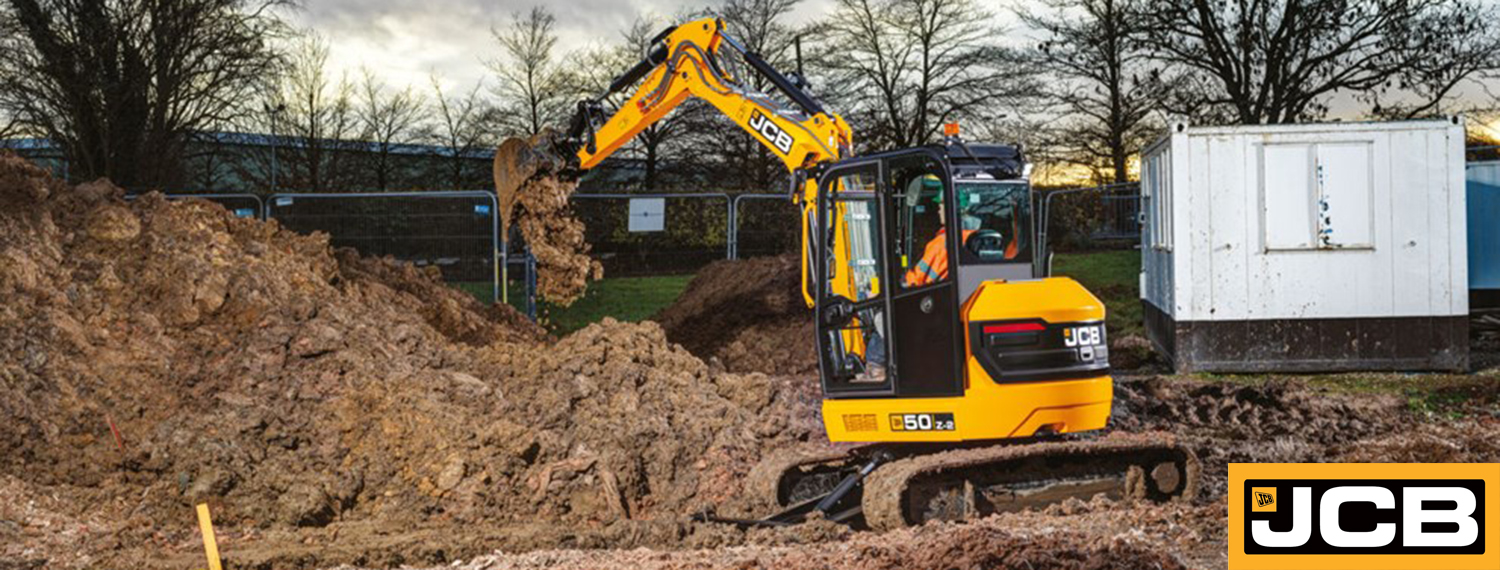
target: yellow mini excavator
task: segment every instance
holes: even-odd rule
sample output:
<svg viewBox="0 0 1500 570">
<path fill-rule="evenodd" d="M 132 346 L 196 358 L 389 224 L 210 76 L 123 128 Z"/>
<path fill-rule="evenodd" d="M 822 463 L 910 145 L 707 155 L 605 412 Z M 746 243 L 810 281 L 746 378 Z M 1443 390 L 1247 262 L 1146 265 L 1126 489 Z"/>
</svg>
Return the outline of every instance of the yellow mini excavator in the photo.
<svg viewBox="0 0 1500 570">
<path fill-rule="evenodd" d="M 1112 390 L 1102 302 L 1072 279 L 1045 277 L 1046 264 L 1034 237 L 1028 167 L 1018 146 L 965 143 L 949 125 L 945 143 L 853 157 L 850 127 L 806 92 L 802 78 L 785 76 L 726 34 L 719 19 L 707 18 L 672 27 L 657 35 L 644 59 L 615 80 L 601 96 L 580 102 L 569 132 L 549 142 L 578 169 L 592 168 L 690 97 L 701 98 L 759 139 L 792 173 L 791 195 L 801 208 L 803 296 L 815 312 L 824 422 L 829 440 L 861 445 L 781 454 L 759 464 L 747 480 L 750 490 L 782 506 L 783 512 L 762 520 L 706 518 L 749 525 L 792 525 L 817 510 L 827 519 L 884 528 L 1026 508 L 1072 497 L 1103 493 L 1125 499 L 1165 500 L 1193 495 L 1198 464 L 1193 452 L 1163 435 L 1082 435 L 1105 427 L 1111 412 Z M 757 74 L 778 93 L 774 96 L 750 89 L 747 74 Z M 633 88 L 628 99 L 611 113 L 605 109 L 605 97 Z"/>
</svg>

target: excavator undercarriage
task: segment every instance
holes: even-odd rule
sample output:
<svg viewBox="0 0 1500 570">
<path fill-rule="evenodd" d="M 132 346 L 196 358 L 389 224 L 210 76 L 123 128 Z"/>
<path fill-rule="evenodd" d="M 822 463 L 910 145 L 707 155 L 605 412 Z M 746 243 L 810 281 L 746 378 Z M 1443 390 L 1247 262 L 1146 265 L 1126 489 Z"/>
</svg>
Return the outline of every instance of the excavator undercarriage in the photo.
<svg viewBox="0 0 1500 570">
<path fill-rule="evenodd" d="M 938 520 L 959 520 L 1044 507 L 1073 498 L 1088 500 L 1099 494 L 1118 501 L 1188 501 L 1196 496 L 1200 464 L 1195 454 L 1168 434 L 1143 433 L 1087 438 L 1041 438 L 959 446 L 939 444 L 874 444 L 845 449 L 794 449 L 774 454 L 758 464 L 747 479 L 746 490 L 764 504 L 776 504 L 783 510 L 765 519 L 737 519 L 699 513 L 696 519 L 747 526 L 782 526 L 801 523 L 815 513 L 827 520 L 880 531 Z"/>
</svg>

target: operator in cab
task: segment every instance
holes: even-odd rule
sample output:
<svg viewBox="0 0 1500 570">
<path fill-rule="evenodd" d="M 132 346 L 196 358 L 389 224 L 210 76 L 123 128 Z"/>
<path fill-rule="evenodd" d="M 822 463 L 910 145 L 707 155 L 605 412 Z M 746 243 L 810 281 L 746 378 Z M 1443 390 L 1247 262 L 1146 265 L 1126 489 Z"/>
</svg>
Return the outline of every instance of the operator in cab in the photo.
<svg viewBox="0 0 1500 570">
<path fill-rule="evenodd" d="M 909 269 L 904 276 L 904 284 L 908 287 L 917 287 L 941 281 L 947 278 L 949 273 L 949 262 L 945 240 L 947 219 L 943 199 L 943 193 L 940 191 L 935 194 L 934 200 L 936 205 L 940 227 L 935 236 L 926 244 L 922 258 L 917 264 Z M 976 230 L 962 230 L 962 239 L 967 240 Z"/>
</svg>

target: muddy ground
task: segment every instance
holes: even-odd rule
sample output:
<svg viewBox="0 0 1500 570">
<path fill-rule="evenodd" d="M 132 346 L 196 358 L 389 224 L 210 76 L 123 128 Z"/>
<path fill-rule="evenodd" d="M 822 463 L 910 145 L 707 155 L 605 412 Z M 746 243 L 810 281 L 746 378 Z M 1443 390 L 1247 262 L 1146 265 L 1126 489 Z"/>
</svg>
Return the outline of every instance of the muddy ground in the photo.
<svg viewBox="0 0 1500 570">
<path fill-rule="evenodd" d="M 1500 456 L 1500 376 L 1490 367 L 1477 374 L 1198 379 L 1126 374 L 1118 382 L 1112 430 L 1174 432 L 1205 460 L 1203 493 L 1190 504 L 1122 505 L 1100 500 L 1054 506 L 1046 510 L 876 534 L 826 523 L 752 532 L 687 521 L 686 514 L 711 506 L 729 511 L 746 501 L 739 483 L 759 458 L 778 449 L 823 442 L 805 311 L 795 288 L 795 259 L 762 260 L 711 267 L 656 324 L 600 323 L 556 340 L 506 308 L 487 307 L 409 266 L 330 249 L 325 236 L 298 236 L 269 223 L 237 219 L 212 204 L 147 197 L 127 203 L 107 181 L 68 188 L 16 158 L 0 157 L 0 355 L 0 546 L 0 568 L 187 568 L 203 564 L 192 506 L 202 500 L 213 506 L 223 554 L 232 568 L 422 567 L 521 568 L 659 567 L 814 568 L 828 567 L 1211 568 L 1224 566 L 1224 479 L 1230 461 L 1496 461 Z"/>
</svg>

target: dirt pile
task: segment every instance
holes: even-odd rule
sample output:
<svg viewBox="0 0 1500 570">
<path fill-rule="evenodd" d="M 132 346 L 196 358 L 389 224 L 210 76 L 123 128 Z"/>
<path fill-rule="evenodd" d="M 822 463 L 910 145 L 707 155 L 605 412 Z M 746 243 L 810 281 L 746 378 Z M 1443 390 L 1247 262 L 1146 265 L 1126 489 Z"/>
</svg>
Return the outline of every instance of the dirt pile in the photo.
<svg viewBox="0 0 1500 570">
<path fill-rule="evenodd" d="M 229 537 L 243 529 L 293 529 L 365 521 L 362 532 L 389 534 L 412 526 L 520 520 L 578 524 L 678 514 L 739 492 L 737 483 L 762 451 L 813 436 L 816 404 L 797 386 L 760 375 L 714 374 L 696 357 L 668 343 L 656 324 L 599 323 L 556 343 L 508 307 L 491 308 L 443 285 L 426 271 L 330 248 L 325 235 L 300 236 L 273 224 L 235 218 L 214 204 L 148 195 L 127 204 L 108 182 L 68 188 L 21 159 L 0 155 L 0 352 L 0 397 L 0 472 L 79 509 L 109 509 L 111 544 L 139 546 L 171 529 L 191 529 L 192 503 L 208 500 Z"/>
<path fill-rule="evenodd" d="M 779 375 L 813 373 L 817 367 L 812 312 L 805 305 L 801 292 L 799 259 L 793 255 L 716 262 L 699 271 L 676 301 L 653 318 L 665 328 L 669 340 L 681 344 L 691 352 L 703 358 L 718 358 L 729 371 L 755 371 Z"/>
</svg>

